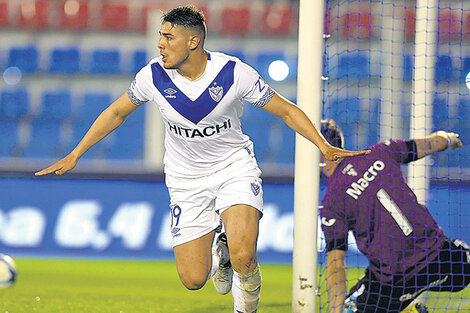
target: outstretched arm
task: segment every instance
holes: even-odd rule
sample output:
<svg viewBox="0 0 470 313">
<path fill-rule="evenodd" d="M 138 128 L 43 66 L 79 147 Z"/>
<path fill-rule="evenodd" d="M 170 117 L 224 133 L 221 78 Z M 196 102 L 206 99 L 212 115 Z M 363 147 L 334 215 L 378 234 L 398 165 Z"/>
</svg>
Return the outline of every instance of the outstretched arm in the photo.
<svg viewBox="0 0 470 313">
<path fill-rule="evenodd" d="M 345 251 L 341 250 L 333 250 L 328 253 L 327 257 L 326 274 L 326 278 L 328 294 L 329 304 L 329 312 L 334 313 L 341 313 L 342 311 L 346 295 L 346 268 L 344 260 L 345 256 Z"/>
<path fill-rule="evenodd" d="M 127 92 L 126 92 L 99 115 L 82 140 L 70 154 L 51 166 L 34 174 L 37 176 L 46 175 L 54 172 L 58 175 L 61 175 L 73 169 L 82 155 L 94 145 L 109 134 L 124 122 L 127 117 L 138 107 L 131 102 Z"/>
<path fill-rule="evenodd" d="M 447 149 L 454 150 L 464 146 L 463 142 L 460 138 L 458 134 L 444 131 L 440 130 L 422 139 L 415 139 L 416 146 L 417 158 L 419 159 L 427 155 L 443 151 Z"/>
<path fill-rule="evenodd" d="M 345 157 L 349 157 L 371 153 L 370 150 L 362 151 L 349 151 L 334 147 L 330 145 L 302 110 L 297 106 L 276 93 L 266 105 L 261 108 L 281 118 L 289 127 L 309 140 L 316 145 L 328 160 L 337 160 Z"/>
</svg>

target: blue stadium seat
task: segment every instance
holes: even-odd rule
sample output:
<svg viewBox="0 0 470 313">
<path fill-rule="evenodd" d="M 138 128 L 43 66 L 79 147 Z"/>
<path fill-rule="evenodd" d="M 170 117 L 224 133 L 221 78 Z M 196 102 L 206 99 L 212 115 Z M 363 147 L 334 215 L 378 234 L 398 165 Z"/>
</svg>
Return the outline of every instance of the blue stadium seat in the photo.
<svg viewBox="0 0 470 313">
<path fill-rule="evenodd" d="M 78 109 L 78 113 L 76 116 L 77 122 L 82 122 L 89 124 L 95 120 L 99 115 L 103 111 L 111 104 L 112 99 L 110 94 L 106 92 L 88 92 L 83 95 L 83 100 L 81 104 Z"/>
<path fill-rule="evenodd" d="M 7 90 L 2 90 L 0 94 L 0 118 L 4 118 L 12 120 L 19 120 L 29 112 L 30 106 L 29 94 L 26 89 L 20 88 L 21 89 Z"/>
<path fill-rule="evenodd" d="M 10 49 L 9 53 L 7 67 L 18 67 L 21 71 L 26 73 L 30 73 L 34 72 L 38 70 L 39 60 L 39 54 L 38 49 L 34 46 L 30 46 L 26 47 L 14 47 Z"/>
<path fill-rule="evenodd" d="M 96 50 L 92 52 L 92 56 L 90 72 L 96 74 L 117 74 L 121 72 L 121 57 L 120 52 L 116 49 L 99 49 L 101 50 Z"/>
<path fill-rule="evenodd" d="M 270 76 L 269 75 L 268 70 L 269 66 L 273 61 L 280 60 L 286 61 L 286 57 L 283 51 L 266 51 L 264 52 L 260 52 L 256 57 L 256 69 L 263 78 L 267 80 L 272 80 Z"/>
<path fill-rule="evenodd" d="M 60 90 L 58 91 L 51 91 L 45 92 L 42 96 L 41 113 L 38 119 L 47 120 L 58 120 L 60 121 L 66 118 L 70 117 L 72 110 L 72 98 L 71 94 L 69 90 Z"/>
<path fill-rule="evenodd" d="M 294 164 L 295 146 L 295 132 L 286 125 L 282 125 L 282 145 L 276 157 L 276 162 L 286 164 Z"/>
<path fill-rule="evenodd" d="M 136 73 L 143 67 L 147 64 L 147 54 L 145 50 L 136 50 L 133 54 L 133 67 L 132 72 L 135 73 Z"/>
<path fill-rule="evenodd" d="M 28 145 L 24 148 L 23 155 L 24 157 L 33 158 L 54 158 L 63 156 L 65 150 L 60 148 L 61 121 L 59 120 L 52 120 L 36 119 L 31 124 L 31 136 Z"/>
<path fill-rule="evenodd" d="M 454 78 L 453 71 L 452 58 L 449 56 L 445 55 L 441 55 L 437 57 L 437 58 L 435 66 L 435 81 L 436 83 L 445 82 L 449 82 Z"/>
<path fill-rule="evenodd" d="M 443 129 L 444 130 L 449 130 L 452 128 L 450 124 L 448 105 L 447 101 L 443 98 L 441 97 L 437 94 L 436 93 L 434 98 L 433 105 L 433 125 L 435 130 Z"/>
<path fill-rule="evenodd" d="M 459 99 L 458 106 L 458 125 L 456 130 L 455 131 L 459 132 L 459 133 L 466 143 L 468 145 L 467 141 L 469 141 L 470 137 L 470 99 L 467 95 L 467 97 L 463 97 Z M 468 147 L 466 149 L 470 149 Z"/>
<path fill-rule="evenodd" d="M 78 48 L 74 47 L 67 48 L 59 48 L 53 49 L 51 53 L 50 64 L 50 71 L 54 73 L 65 73 L 67 74 L 78 73 L 80 69 L 80 52 Z"/>
<path fill-rule="evenodd" d="M 413 76 L 413 63 L 412 56 L 410 55 L 404 55 L 403 58 L 403 81 L 411 81 Z"/>
<path fill-rule="evenodd" d="M 4 119 L 0 119 L 0 157 L 8 157 L 12 156 L 12 151 L 13 147 L 17 144 L 18 130 L 18 122 L 16 121 Z"/>
<path fill-rule="evenodd" d="M 370 62 L 369 58 L 365 55 L 361 54 L 347 54 L 339 56 L 337 75 L 337 79 L 348 79 L 359 80 L 367 78 L 370 76 Z"/>
<path fill-rule="evenodd" d="M 107 153 L 107 159 L 136 160 L 143 159 L 144 133 L 145 111 L 143 108 L 139 108 L 128 117 L 125 123 L 115 130 L 115 135 Z"/>
<path fill-rule="evenodd" d="M 469 72 L 470 74 L 470 57 L 465 57 L 462 62 L 461 77 L 461 82 L 465 82 L 466 77 Z"/>
</svg>

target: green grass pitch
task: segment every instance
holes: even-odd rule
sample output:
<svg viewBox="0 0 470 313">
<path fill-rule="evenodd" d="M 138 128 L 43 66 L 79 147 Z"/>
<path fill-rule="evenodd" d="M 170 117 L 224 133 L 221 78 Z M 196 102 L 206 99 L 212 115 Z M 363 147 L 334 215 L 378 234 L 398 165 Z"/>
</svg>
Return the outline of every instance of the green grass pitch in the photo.
<svg viewBox="0 0 470 313">
<path fill-rule="evenodd" d="M 99 313 L 174 313 L 178 312 L 189 313 L 231 313 L 233 302 L 231 294 L 223 296 L 218 294 L 210 281 L 199 291 L 188 291 L 180 283 L 174 262 L 164 261 L 81 260 L 69 259 L 29 259 L 15 258 L 18 270 L 17 281 L 12 287 L 0 290 L 0 313 L 30 313 L 34 312 L 55 313 L 82 313 L 86 312 Z M 258 313 L 284 313 L 291 312 L 292 287 L 292 266 L 261 264 L 263 283 Z M 470 312 L 470 287 L 463 292 L 455 293 L 430 294 L 429 306 L 432 312 L 454 313 L 459 312 Z M 363 269 L 348 269 L 349 288 L 362 274 Z M 321 307 L 327 313 L 325 286 L 324 282 L 320 282 L 321 294 Z M 320 280 L 325 278 L 321 275 Z"/>
</svg>

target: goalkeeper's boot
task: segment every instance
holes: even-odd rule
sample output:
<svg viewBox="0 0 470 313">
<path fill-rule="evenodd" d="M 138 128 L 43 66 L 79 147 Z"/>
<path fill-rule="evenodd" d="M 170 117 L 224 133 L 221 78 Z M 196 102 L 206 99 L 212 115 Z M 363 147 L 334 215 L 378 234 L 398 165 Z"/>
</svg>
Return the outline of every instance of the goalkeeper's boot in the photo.
<svg viewBox="0 0 470 313">
<path fill-rule="evenodd" d="M 410 310 L 409 310 L 404 313 L 427 313 L 429 312 L 426 306 L 423 304 L 419 302 L 413 304 Z"/>
<path fill-rule="evenodd" d="M 225 233 L 220 234 L 214 247 L 212 253 L 218 255 L 220 259 L 219 266 L 218 270 L 212 278 L 215 288 L 217 292 L 223 295 L 227 294 L 231 290 L 232 286 L 233 274 L 233 270 L 230 261 L 230 256 Z"/>
</svg>

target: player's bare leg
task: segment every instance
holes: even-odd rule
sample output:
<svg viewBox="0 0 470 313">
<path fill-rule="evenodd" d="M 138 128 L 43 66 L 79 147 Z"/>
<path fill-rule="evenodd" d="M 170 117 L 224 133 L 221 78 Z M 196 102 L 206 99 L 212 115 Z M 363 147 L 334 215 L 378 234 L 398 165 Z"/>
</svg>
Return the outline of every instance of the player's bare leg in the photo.
<svg viewBox="0 0 470 313">
<path fill-rule="evenodd" d="M 260 295 L 261 279 L 261 275 L 258 264 L 256 251 L 259 226 L 259 211 L 252 207 L 247 205 L 235 205 L 223 212 L 221 216 L 225 227 L 230 254 L 230 258 L 233 269 L 233 280 L 232 293 L 234 300 L 234 311 L 241 313 L 252 313 L 257 311 L 258 303 Z"/>
<path fill-rule="evenodd" d="M 183 284 L 187 289 L 194 290 L 202 288 L 206 282 L 213 274 L 218 267 L 219 263 L 212 265 L 212 247 L 215 231 L 212 231 L 204 236 L 183 244 L 174 247 L 175 260 L 179 276 Z"/>
</svg>

